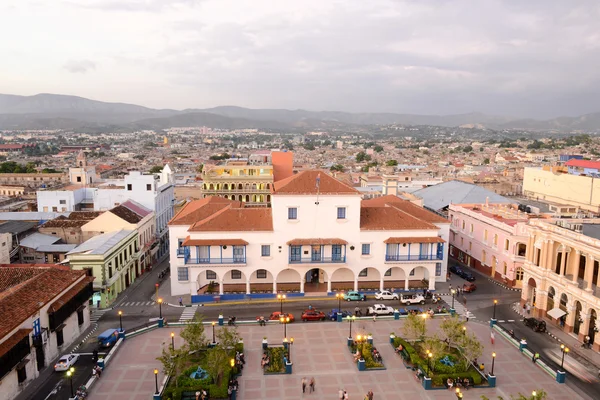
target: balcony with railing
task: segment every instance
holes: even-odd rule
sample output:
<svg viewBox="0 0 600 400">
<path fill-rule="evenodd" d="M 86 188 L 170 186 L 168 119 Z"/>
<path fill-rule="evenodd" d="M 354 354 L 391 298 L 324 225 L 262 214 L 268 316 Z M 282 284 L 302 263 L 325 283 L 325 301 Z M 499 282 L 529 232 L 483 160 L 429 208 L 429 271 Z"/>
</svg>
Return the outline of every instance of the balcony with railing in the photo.
<svg viewBox="0 0 600 400">
<path fill-rule="evenodd" d="M 444 254 L 444 244 L 441 238 L 390 238 L 386 241 L 386 247 L 385 262 L 407 262 L 430 261 L 439 261 L 443 260 Z"/>
<path fill-rule="evenodd" d="M 288 264 L 320 264 L 331 263 L 335 264 L 346 263 L 346 248 L 347 242 L 341 239 L 295 239 L 287 243 L 289 247 L 289 255 Z"/>
<path fill-rule="evenodd" d="M 436 254 L 433 255 L 429 254 L 414 254 L 410 255 L 406 254 L 398 255 L 400 254 L 392 254 L 390 255 L 386 254 L 385 261 L 392 262 L 410 261 L 433 260 L 443 260 L 443 256 L 441 257 Z"/>
<path fill-rule="evenodd" d="M 246 248 L 247 242 L 240 239 L 188 239 L 183 242 L 181 247 L 177 250 L 178 257 L 183 257 L 185 265 L 221 265 L 232 264 L 241 265 L 246 264 Z"/>
<path fill-rule="evenodd" d="M 246 256 L 228 257 L 217 257 L 211 258 L 191 257 L 189 254 L 184 257 L 184 261 L 186 265 L 191 264 L 196 264 L 200 265 L 207 264 L 213 265 L 211 264 L 246 264 Z"/>
<path fill-rule="evenodd" d="M 346 256 L 334 256 L 330 257 L 320 256 L 300 257 L 294 256 L 290 256 L 289 260 L 289 264 L 304 264 L 327 263 L 346 263 Z"/>
</svg>

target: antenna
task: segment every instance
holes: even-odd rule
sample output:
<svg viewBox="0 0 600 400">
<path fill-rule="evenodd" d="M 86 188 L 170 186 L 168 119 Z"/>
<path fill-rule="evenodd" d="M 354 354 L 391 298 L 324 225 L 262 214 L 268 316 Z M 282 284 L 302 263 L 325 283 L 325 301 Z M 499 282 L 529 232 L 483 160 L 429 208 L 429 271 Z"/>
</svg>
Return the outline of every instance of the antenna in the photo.
<svg viewBox="0 0 600 400">
<path fill-rule="evenodd" d="M 315 203 L 315 205 L 319 206 L 319 202 L 320 186 L 320 174 L 319 172 L 316 178 L 316 183 L 317 195 L 317 199 Z"/>
</svg>

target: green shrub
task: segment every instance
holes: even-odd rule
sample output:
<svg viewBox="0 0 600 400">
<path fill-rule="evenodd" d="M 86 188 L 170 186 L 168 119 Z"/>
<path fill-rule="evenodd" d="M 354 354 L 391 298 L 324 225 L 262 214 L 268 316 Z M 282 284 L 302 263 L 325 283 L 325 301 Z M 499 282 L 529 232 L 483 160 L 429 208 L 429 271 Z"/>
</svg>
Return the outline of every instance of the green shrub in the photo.
<svg viewBox="0 0 600 400">
<path fill-rule="evenodd" d="M 285 367 L 284 363 L 283 358 L 287 353 L 286 349 L 283 347 L 268 347 L 266 351 L 270 361 L 268 366 L 265 368 L 265 372 L 272 373 L 276 373 L 285 372 Z"/>
<path fill-rule="evenodd" d="M 367 369 L 370 368 L 382 368 L 383 364 L 375 361 L 373 358 L 372 353 L 372 348 L 373 346 L 369 343 L 362 343 L 358 345 L 358 346 L 362 355 L 362 356 L 365 361 L 365 366 Z"/>
<path fill-rule="evenodd" d="M 447 356 L 454 364 L 454 366 L 449 366 L 442 363 L 439 360 L 435 362 L 435 372 L 441 374 L 454 374 L 458 373 L 465 372 L 465 367 L 464 362 L 458 359 L 455 355 L 451 354 L 444 354 L 440 359 Z"/>
<path fill-rule="evenodd" d="M 454 379 L 458 378 L 462 379 L 466 378 L 470 378 L 474 385 L 480 385 L 482 382 L 482 378 L 480 374 L 473 369 L 470 371 L 452 374 L 435 374 L 432 379 L 432 384 L 435 386 L 444 386 L 448 378 Z"/>
</svg>

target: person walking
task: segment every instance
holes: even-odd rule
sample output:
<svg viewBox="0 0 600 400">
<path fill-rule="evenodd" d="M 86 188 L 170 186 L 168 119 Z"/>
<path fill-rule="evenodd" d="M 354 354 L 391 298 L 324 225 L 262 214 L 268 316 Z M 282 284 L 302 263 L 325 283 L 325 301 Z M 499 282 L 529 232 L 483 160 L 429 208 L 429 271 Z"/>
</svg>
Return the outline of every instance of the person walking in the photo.
<svg viewBox="0 0 600 400">
<path fill-rule="evenodd" d="M 311 377 L 309 385 L 310 390 L 309 392 L 311 393 L 315 391 L 315 381 L 314 377 Z"/>
<path fill-rule="evenodd" d="M 305 393 L 307 382 L 306 378 L 304 377 L 303 377 L 301 382 L 302 384 L 302 393 Z"/>
<path fill-rule="evenodd" d="M 343 400 L 344 399 L 344 395 L 345 391 L 344 390 L 340 388 L 339 392 L 338 393 L 339 400 Z"/>
<path fill-rule="evenodd" d="M 373 322 L 376 322 L 377 316 L 376 314 L 373 314 Z"/>
<path fill-rule="evenodd" d="M 527 304 L 526 307 L 526 311 L 529 316 L 530 314 L 531 308 L 530 304 Z"/>
<path fill-rule="evenodd" d="M 492 330 L 490 334 L 491 344 L 494 345 L 495 343 L 495 334 L 493 330 Z"/>
<path fill-rule="evenodd" d="M 182 306 L 183 306 L 183 300 L 181 296 L 179 299 L 179 305 Z"/>
<path fill-rule="evenodd" d="M 344 391 L 344 400 L 348 400 L 349 399 L 347 391 Z"/>
<path fill-rule="evenodd" d="M 532 360 L 532 362 L 535 364 L 540 357 L 539 353 L 537 352 L 533 355 Z"/>
<path fill-rule="evenodd" d="M 367 395 L 368 400 L 373 400 L 374 393 L 373 393 L 372 389 L 370 390 L 369 391 Z"/>
</svg>

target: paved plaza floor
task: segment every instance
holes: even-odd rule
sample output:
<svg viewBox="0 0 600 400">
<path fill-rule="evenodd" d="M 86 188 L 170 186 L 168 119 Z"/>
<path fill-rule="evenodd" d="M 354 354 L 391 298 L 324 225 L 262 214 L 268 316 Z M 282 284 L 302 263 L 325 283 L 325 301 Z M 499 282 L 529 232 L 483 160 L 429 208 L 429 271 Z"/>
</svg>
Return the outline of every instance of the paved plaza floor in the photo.
<svg viewBox="0 0 600 400">
<path fill-rule="evenodd" d="M 412 371 L 405 368 L 400 357 L 395 354 L 389 343 L 390 332 L 401 333 L 402 321 L 386 320 L 364 320 L 352 324 L 353 335 L 373 333 L 375 345 L 382 354 L 387 370 L 359 373 L 345 343 L 350 329 L 348 323 L 308 323 L 296 322 L 287 326 L 288 337 L 295 337 L 291 356 L 294 370 L 292 375 L 278 375 L 264 376 L 260 364 L 262 339 L 266 335 L 270 343 L 281 343 L 283 336 L 283 325 L 258 326 L 240 326 L 238 330 L 245 343 L 246 366 L 239 380 L 240 388 L 237 398 L 242 400 L 315 398 L 336 400 L 340 389 L 347 390 L 350 400 L 363 400 L 366 393 L 372 389 L 375 399 L 456 399 L 454 392 L 446 390 L 423 390 Z M 90 400 L 148 400 L 154 391 L 154 368 L 162 369 L 156 358 L 161 354 L 161 347 L 170 345 L 170 332 L 179 333 L 179 328 L 173 329 L 166 327 L 127 340 L 105 371 L 97 385 L 91 389 Z M 514 347 L 497 334 L 493 347 L 490 342 L 490 328 L 484 324 L 469 322 L 468 329 L 475 332 L 485 346 L 484 355 L 480 359 L 489 369 L 491 365 L 491 354 L 494 350 L 497 354 L 494 371 L 497 378 L 497 389 L 472 389 L 464 393 L 464 399 L 479 399 L 482 394 L 494 399 L 501 395 L 508 400 L 511 394 L 530 394 L 534 390 L 544 389 L 552 400 L 583 398 L 568 387 L 555 382 L 553 378 L 534 365 Z M 302 377 L 314 377 L 316 382 L 316 394 L 302 394 L 301 383 Z M 426 322 L 430 333 L 440 324 L 441 317 Z M 176 346 L 182 345 L 182 340 L 176 336 Z M 211 334 L 211 328 L 207 326 L 207 336 Z M 159 382 L 163 377 L 162 370 L 159 375 Z"/>
</svg>

